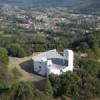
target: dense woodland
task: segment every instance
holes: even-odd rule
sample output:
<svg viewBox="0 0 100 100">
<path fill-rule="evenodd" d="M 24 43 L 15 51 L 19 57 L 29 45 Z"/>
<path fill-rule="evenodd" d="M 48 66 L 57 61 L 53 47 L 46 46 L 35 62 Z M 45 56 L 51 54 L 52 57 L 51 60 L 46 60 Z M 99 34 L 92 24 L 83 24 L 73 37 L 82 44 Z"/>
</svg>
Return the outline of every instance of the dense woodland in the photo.
<svg viewBox="0 0 100 100">
<path fill-rule="evenodd" d="M 74 24 L 72 26 L 72 24 L 67 26 L 67 25 L 62 24 L 63 31 L 59 32 L 55 32 L 50 30 L 46 31 L 42 30 L 38 31 L 32 30 L 28 30 L 17 28 L 19 27 L 12 26 L 5 29 L 0 29 L 0 30 L 4 34 L 0 34 L 0 100 L 54 100 L 55 98 L 59 98 L 62 100 L 67 100 L 69 98 L 73 100 L 91 100 L 91 99 L 95 100 L 95 98 L 99 98 L 100 100 L 100 61 L 99 63 L 100 57 L 100 33 L 99 29 L 97 32 L 95 29 L 87 33 L 76 30 L 77 31 L 72 32 L 73 27 L 78 27 L 84 29 L 86 29 L 94 26 L 87 23 L 88 28 L 87 26 L 86 28 L 86 24 L 83 24 L 78 26 Z M 35 52 L 40 52 L 52 49 L 54 49 L 55 48 L 60 51 L 58 52 L 63 52 L 64 47 L 65 48 L 69 48 L 75 51 L 76 55 L 79 55 L 74 59 L 76 60 L 74 72 L 67 72 L 59 76 L 53 75 L 52 75 L 48 78 L 43 81 L 45 81 L 44 88 L 42 89 L 37 89 L 34 82 L 19 82 L 17 81 L 20 76 L 20 73 L 15 68 L 12 72 L 12 75 L 8 70 L 8 63 L 9 61 L 8 56 L 19 57 L 23 57 L 28 56 Z M 87 56 L 85 57 L 80 57 L 81 53 L 87 54 Z"/>
<path fill-rule="evenodd" d="M 52 100 L 59 97 L 62 99 L 60 100 L 67 100 L 67 98 L 72 98 L 72 100 L 89 100 L 95 98 L 95 97 L 98 98 L 100 97 L 100 63 L 96 61 L 93 60 L 95 59 L 83 58 L 79 59 L 78 66 L 80 66 L 73 71 L 75 72 L 67 72 L 59 76 L 53 75 L 52 75 L 47 79 L 44 80 L 44 84 L 45 83 L 42 90 L 36 88 L 34 82 L 17 82 L 17 77 L 12 77 L 13 76 L 17 76 L 20 74 L 17 72 L 15 70 L 11 77 L 8 71 L 7 68 L 8 61 L 7 50 L 3 48 L 0 48 L 0 85 L 0 100 Z"/>
</svg>

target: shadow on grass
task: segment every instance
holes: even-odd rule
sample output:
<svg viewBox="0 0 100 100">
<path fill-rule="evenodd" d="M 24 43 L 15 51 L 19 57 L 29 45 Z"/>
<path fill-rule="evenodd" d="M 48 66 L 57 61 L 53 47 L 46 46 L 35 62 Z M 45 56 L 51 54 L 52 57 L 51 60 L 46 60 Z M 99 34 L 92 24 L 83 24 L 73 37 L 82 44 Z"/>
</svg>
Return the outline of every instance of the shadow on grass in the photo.
<svg viewBox="0 0 100 100">
<path fill-rule="evenodd" d="M 46 77 L 39 74 L 34 71 L 33 60 L 31 59 L 29 60 L 24 62 L 20 64 L 21 68 L 25 71 L 29 73 L 37 75 L 42 77 Z"/>
<path fill-rule="evenodd" d="M 46 79 L 45 79 L 35 82 L 34 83 L 35 88 L 41 90 L 39 91 L 43 91 L 45 86 Z"/>
<path fill-rule="evenodd" d="M 27 72 L 32 73 L 33 75 L 34 72 L 33 67 L 33 63 L 32 59 L 29 60 L 24 62 L 20 64 L 21 68 Z"/>
</svg>

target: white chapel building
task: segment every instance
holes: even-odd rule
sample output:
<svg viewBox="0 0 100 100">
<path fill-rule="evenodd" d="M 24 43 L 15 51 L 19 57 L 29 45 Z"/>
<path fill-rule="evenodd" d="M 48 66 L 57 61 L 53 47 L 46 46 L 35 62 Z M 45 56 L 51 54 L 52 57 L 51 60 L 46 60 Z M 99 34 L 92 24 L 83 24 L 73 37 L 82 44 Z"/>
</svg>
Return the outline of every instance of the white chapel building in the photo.
<svg viewBox="0 0 100 100">
<path fill-rule="evenodd" d="M 45 76 L 49 76 L 47 75 L 54 74 L 59 75 L 67 71 L 73 71 L 74 66 L 73 65 L 74 58 L 74 54 L 72 50 L 66 49 L 64 50 L 63 57 L 62 55 L 58 53 L 56 49 L 55 49 L 53 50 L 52 50 L 38 54 L 39 55 L 35 56 L 32 58 L 33 62 L 33 66 L 34 72 L 37 72 L 35 73 Z"/>
</svg>

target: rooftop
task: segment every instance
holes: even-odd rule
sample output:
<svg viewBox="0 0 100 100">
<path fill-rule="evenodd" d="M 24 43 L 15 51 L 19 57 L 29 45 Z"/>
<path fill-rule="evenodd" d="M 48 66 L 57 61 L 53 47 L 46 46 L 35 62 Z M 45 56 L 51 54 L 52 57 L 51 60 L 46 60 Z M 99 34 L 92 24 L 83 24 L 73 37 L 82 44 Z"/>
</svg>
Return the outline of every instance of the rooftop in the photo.
<svg viewBox="0 0 100 100">
<path fill-rule="evenodd" d="M 46 52 L 41 53 L 36 56 L 35 55 L 32 59 L 35 61 L 41 61 L 43 58 L 50 59 L 48 60 L 56 58 L 63 59 L 63 56 L 62 56 L 58 53 L 56 49 L 52 49 L 54 50 L 50 50 Z"/>
<path fill-rule="evenodd" d="M 50 50 L 50 51 L 44 52 L 37 55 L 37 56 L 35 56 L 32 58 L 34 61 L 44 61 L 44 60 L 47 59 L 47 60 L 52 60 L 53 65 L 51 66 L 53 69 L 61 69 L 64 68 L 66 66 L 64 65 L 64 61 L 63 61 L 64 57 L 58 53 L 56 49 Z M 46 58 L 44 59 L 44 58 Z M 44 59 L 44 60 L 43 60 Z"/>
</svg>

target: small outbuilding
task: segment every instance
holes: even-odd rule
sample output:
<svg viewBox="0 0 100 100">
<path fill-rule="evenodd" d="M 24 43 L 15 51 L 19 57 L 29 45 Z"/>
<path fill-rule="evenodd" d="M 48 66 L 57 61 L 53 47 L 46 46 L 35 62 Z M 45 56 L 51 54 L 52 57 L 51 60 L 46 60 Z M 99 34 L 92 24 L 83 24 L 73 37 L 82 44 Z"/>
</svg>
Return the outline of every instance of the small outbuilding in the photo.
<svg viewBox="0 0 100 100">
<path fill-rule="evenodd" d="M 53 50 L 52 50 L 38 54 L 39 55 L 35 56 L 32 58 L 33 62 L 33 66 L 34 72 L 37 72 L 35 73 L 45 76 L 49 76 L 47 75 L 54 74 L 59 75 L 67 71 L 73 71 L 74 66 L 73 65 L 74 58 L 74 54 L 72 50 L 66 49 L 64 50 L 63 57 L 62 55 L 58 53 L 56 49 L 55 49 Z"/>
</svg>

